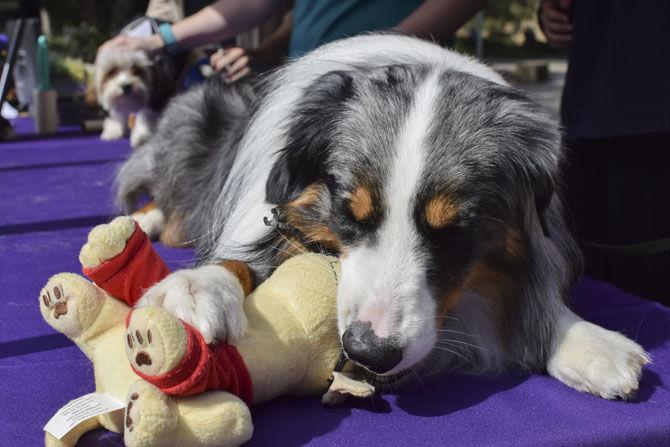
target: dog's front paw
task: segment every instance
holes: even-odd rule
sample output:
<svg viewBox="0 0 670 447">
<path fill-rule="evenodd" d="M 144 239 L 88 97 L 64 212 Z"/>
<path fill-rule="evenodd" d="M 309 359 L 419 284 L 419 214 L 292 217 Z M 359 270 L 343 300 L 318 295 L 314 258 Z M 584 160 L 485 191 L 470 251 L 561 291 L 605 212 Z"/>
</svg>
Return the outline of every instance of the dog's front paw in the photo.
<svg viewBox="0 0 670 447">
<path fill-rule="evenodd" d="M 650 362 L 650 357 L 641 346 L 619 333 L 608 330 L 583 320 L 575 320 L 562 332 L 562 336 L 555 348 L 547 367 L 549 374 L 566 384 L 580 391 L 587 392 L 608 399 L 620 398 L 625 399 L 633 397 L 637 391 L 643 366 Z"/>
<path fill-rule="evenodd" d="M 150 130 L 147 126 L 143 125 L 136 124 L 136 125 L 131 132 L 130 139 L 130 143 L 131 147 L 136 148 L 146 142 L 151 136 Z"/>
<path fill-rule="evenodd" d="M 125 247 L 128 240 L 132 235 L 135 228 L 135 224 L 132 218 L 128 216 L 121 216 L 116 218 L 107 224 L 98 225 L 90 231 L 87 242 L 82 248 L 80 252 L 79 259 L 83 267 L 88 268 L 94 268 L 98 266 L 122 252 Z"/>
<path fill-rule="evenodd" d="M 175 316 L 199 330 L 207 343 L 218 341 L 239 339 L 245 333 L 247 322 L 243 309 L 244 293 L 238 279 L 226 269 L 216 265 L 210 265 L 194 269 L 182 270 L 173 273 L 149 289 L 139 301 L 138 306 L 154 305 L 162 307 Z"/>
<path fill-rule="evenodd" d="M 125 132 L 125 128 L 124 124 L 110 118 L 106 118 L 103 125 L 103 130 L 100 136 L 101 140 L 115 140 L 123 138 Z"/>
</svg>

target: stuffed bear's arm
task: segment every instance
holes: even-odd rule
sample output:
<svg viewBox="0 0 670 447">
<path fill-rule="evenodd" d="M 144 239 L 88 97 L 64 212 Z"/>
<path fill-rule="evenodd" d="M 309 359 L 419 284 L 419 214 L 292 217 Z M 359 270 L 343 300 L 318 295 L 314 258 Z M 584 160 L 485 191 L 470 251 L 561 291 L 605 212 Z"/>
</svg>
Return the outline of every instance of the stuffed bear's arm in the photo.
<svg viewBox="0 0 670 447">
<path fill-rule="evenodd" d="M 118 219 L 131 219 L 130 217 L 116 218 L 116 220 L 106 226 L 102 225 L 91 231 L 88 244 L 89 248 L 86 252 L 95 251 L 94 247 L 104 245 L 95 241 L 97 233 L 103 235 L 108 239 L 119 239 L 118 244 L 125 244 L 119 253 L 108 259 L 102 258 L 100 264 L 91 268 L 83 264 L 83 271 L 93 282 L 112 296 L 122 300 L 132 306 L 139 300 L 144 292 L 169 274 L 168 268 L 154 249 L 149 238 L 137 223 L 133 223 L 134 227 L 132 234 L 126 241 L 122 232 L 116 231 L 113 225 Z M 105 229 L 109 231 L 99 231 Z"/>
</svg>

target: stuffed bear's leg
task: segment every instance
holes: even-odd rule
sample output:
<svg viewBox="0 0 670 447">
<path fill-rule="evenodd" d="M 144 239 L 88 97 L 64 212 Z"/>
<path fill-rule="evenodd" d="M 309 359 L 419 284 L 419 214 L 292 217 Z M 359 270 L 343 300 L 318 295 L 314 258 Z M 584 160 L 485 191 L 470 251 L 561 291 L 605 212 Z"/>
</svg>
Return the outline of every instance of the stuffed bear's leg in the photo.
<svg viewBox="0 0 670 447">
<path fill-rule="evenodd" d="M 62 438 L 59 440 L 46 431 L 45 433 L 45 447 L 75 447 L 78 441 L 85 433 L 102 427 L 98 417 L 96 416 L 81 422 L 81 423 L 76 426 Z"/>
<path fill-rule="evenodd" d="M 224 342 L 209 346 L 198 331 L 162 308 L 153 306 L 145 306 L 134 310 L 127 319 L 126 340 L 126 353 L 130 364 L 135 373 L 167 394 L 174 396 L 188 396 L 210 390 L 222 390 L 231 392 L 250 404 L 253 398 L 252 381 L 243 359 L 235 347 Z"/>
<path fill-rule="evenodd" d="M 148 237 L 134 221 L 128 216 L 121 216 L 106 224 L 97 226 L 89 233 L 88 242 L 81 248 L 80 257 L 84 273 L 100 287 L 113 296 L 133 306 L 145 291 L 170 273 L 166 265 L 155 251 Z"/>
<path fill-rule="evenodd" d="M 238 446 L 249 440 L 253 431 L 249 409 L 240 399 L 229 393 L 212 391 L 185 398 L 173 398 L 163 393 L 157 388 L 141 379 L 132 384 L 129 390 L 125 421 L 124 441 L 127 447 L 169 447 L 173 446 L 208 447 Z"/>
</svg>

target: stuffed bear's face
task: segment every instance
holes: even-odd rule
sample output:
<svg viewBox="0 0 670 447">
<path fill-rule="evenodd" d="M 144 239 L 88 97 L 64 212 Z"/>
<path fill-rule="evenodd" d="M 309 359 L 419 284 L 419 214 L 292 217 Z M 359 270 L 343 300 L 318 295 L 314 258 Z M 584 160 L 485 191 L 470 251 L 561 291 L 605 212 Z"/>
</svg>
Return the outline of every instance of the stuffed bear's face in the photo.
<svg viewBox="0 0 670 447">
<path fill-rule="evenodd" d="M 182 359 L 186 349 L 187 337 L 186 332 L 177 319 L 170 317 L 162 308 L 142 308 L 142 312 L 133 312 L 128 322 L 126 333 L 125 348 L 128 359 L 134 368 L 144 374 L 153 376 L 164 374 L 172 370 Z"/>
</svg>

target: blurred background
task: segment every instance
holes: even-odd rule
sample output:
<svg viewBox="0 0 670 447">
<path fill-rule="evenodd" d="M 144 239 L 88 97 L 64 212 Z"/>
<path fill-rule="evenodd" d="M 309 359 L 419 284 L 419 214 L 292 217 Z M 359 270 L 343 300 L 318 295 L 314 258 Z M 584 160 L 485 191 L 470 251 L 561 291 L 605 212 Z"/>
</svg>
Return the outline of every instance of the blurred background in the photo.
<svg viewBox="0 0 670 447">
<path fill-rule="evenodd" d="M 565 72 L 565 52 L 551 47 L 540 30 L 536 17 L 539 0 L 498 0 L 488 2 L 487 7 L 458 31 L 451 45 L 459 51 L 483 57 L 506 75 L 510 80 L 523 86 L 557 114 L 558 110 L 562 76 Z M 92 73 L 92 67 L 98 47 L 117 33 L 133 19 L 143 15 L 147 9 L 149 0 L 117 0 L 113 2 L 103 2 L 95 0 L 42 0 L 39 10 L 42 31 L 49 39 L 50 44 L 53 81 L 61 94 L 81 94 Z M 24 0 L 0 0 L 0 24 L 7 37 L 11 36 L 12 28 Z M 29 77 L 33 62 L 27 51 L 34 46 L 31 41 L 37 31 L 27 30 L 24 39 L 24 49 L 18 51 L 16 69 L 20 74 L 14 78 Z M 258 46 L 263 35 L 269 35 L 281 22 L 274 16 L 264 26 L 239 36 L 238 41 L 249 47 Z M 22 86 L 11 86 L 8 93 L 9 103 L 20 111 L 25 111 L 31 95 L 17 94 L 16 89 Z M 0 56 L 7 57 L 7 43 Z M 76 117 L 67 121 L 77 121 Z M 23 86 L 28 91 L 28 86 Z"/>
</svg>

